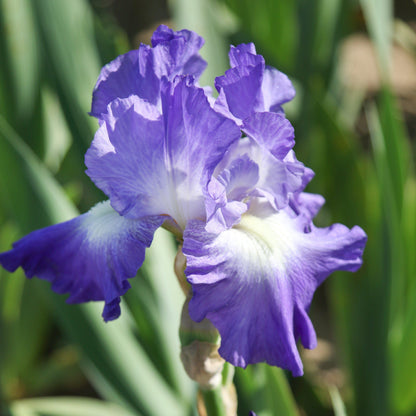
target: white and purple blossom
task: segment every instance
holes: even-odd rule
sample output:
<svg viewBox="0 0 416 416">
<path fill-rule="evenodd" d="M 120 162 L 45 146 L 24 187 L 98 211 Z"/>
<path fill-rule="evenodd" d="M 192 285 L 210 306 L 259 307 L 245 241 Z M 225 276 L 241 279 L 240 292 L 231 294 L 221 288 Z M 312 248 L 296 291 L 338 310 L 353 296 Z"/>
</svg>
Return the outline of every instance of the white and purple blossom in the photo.
<svg viewBox="0 0 416 416">
<path fill-rule="evenodd" d="M 182 244 L 187 263 L 185 274 L 193 290 L 188 312 L 196 322 L 208 317 L 221 334 L 220 354 L 232 364 L 244 367 L 251 363 L 264 362 L 290 370 L 295 376 L 304 373 L 296 343 L 299 339 L 306 349 L 316 347 L 316 335 L 308 314 L 314 292 L 327 276 L 337 270 L 355 271 L 360 267 L 366 239 L 364 231 L 356 226 L 351 229 L 339 224 L 324 229 L 316 228 L 312 221 L 324 202 L 322 196 L 305 193 L 304 189 L 314 173 L 295 158 L 294 131 L 280 106 L 294 97 L 294 89 L 287 76 L 266 65 L 262 56 L 257 55 L 253 44 L 231 47 L 230 56 L 231 69 L 215 81 L 220 96 L 215 100 L 196 82 L 206 65 L 198 53 L 204 40 L 193 32 L 184 30 L 177 32 L 161 25 L 152 36 L 152 48 L 142 44 L 139 49 L 121 56 L 103 68 L 94 89 L 91 114 L 97 117 L 100 126 L 85 157 L 88 177 L 110 198 L 73 220 L 35 231 L 15 243 L 10 251 L 0 254 L 0 264 L 11 272 L 22 266 L 28 278 L 35 276 L 50 281 L 55 292 L 70 294 L 67 302 L 105 301 L 103 316 L 107 322 L 120 316 L 120 298 L 130 287 L 128 279 L 134 277 L 141 266 L 156 229 L 162 225 L 173 232 Z"/>
</svg>

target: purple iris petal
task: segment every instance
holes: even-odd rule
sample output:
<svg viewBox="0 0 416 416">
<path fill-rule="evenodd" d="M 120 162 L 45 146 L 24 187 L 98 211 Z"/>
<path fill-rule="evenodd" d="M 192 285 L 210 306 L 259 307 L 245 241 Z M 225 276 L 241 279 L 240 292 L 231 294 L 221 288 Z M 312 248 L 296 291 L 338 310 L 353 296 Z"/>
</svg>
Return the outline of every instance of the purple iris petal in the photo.
<svg viewBox="0 0 416 416">
<path fill-rule="evenodd" d="M 93 92 L 91 115 L 99 117 L 107 111 L 108 104 L 116 98 L 126 98 L 131 95 L 135 95 L 156 105 L 160 100 L 160 79 L 165 76 L 172 80 L 177 74 L 192 75 L 197 79 L 206 67 L 206 63 L 198 53 L 204 42 L 202 38 L 195 33 L 187 30 L 175 32 L 166 26 L 162 25 L 154 32 L 152 39 L 153 48 L 142 44 L 139 48 L 118 57 L 103 68 L 98 79 Z"/>
<path fill-rule="evenodd" d="M 204 43 L 204 39 L 194 32 L 187 30 L 175 31 L 164 25 L 160 25 L 153 35 L 152 40 L 155 71 L 159 78 L 166 76 L 171 80 L 177 75 L 191 75 L 198 79 L 205 69 L 207 65 L 206 61 L 200 57 L 199 52 Z"/>
<path fill-rule="evenodd" d="M 105 302 L 103 316 L 106 321 L 116 319 L 120 314 L 120 297 L 131 287 L 127 279 L 135 276 L 144 259 L 146 247 L 150 246 L 155 230 L 164 222 L 162 217 L 150 217 L 135 221 L 122 217 L 110 207 L 109 202 L 104 202 L 97 205 L 88 212 L 72 220 L 32 232 L 14 244 L 12 250 L 0 254 L 0 264 L 11 273 L 21 266 L 28 278 L 37 277 L 51 282 L 54 292 L 71 294 L 66 302 L 73 303 L 101 300 Z"/>
<path fill-rule="evenodd" d="M 292 211 L 292 216 L 298 216 L 300 215 L 304 218 L 309 222 L 314 218 L 324 204 L 325 200 L 321 195 L 302 192 L 292 196 L 289 204 Z"/>
<path fill-rule="evenodd" d="M 206 230 L 210 232 L 218 233 L 226 229 L 230 228 L 240 220 L 241 216 L 247 209 L 248 205 L 242 201 L 252 193 L 259 179 L 259 166 L 254 162 L 245 154 L 243 157 L 233 160 L 229 167 L 223 170 L 217 178 L 212 178 L 207 187 L 206 209 L 207 213 L 207 223 Z"/>
<path fill-rule="evenodd" d="M 126 100 L 116 100 L 110 104 L 108 113 L 105 117 L 86 156 L 87 173 L 99 188 L 109 196 L 112 206 L 121 214 L 131 218 L 138 218 L 149 215 L 168 215 L 183 229 L 187 220 L 193 218 L 203 218 L 205 213 L 202 184 L 207 183 L 208 179 L 229 145 L 240 137 L 240 130 L 233 122 L 218 114 L 211 108 L 202 89 L 194 86 L 189 78 L 178 77 L 173 84 L 166 80 L 162 80 L 162 102 L 163 116 L 158 116 L 157 110 L 149 104 L 133 96 Z"/>
<path fill-rule="evenodd" d="M 265 62 L 263 57 L 261 55 L 257 55 L 255 46 L 252 42 L 247 44 L 241 44 L 236 47 L 234 46 L 230 46 L 229 57 L 230 64 L 231 68 L 239 66 L 255 66 L 259 64 L 264 66 Z"/>
<path fill-rule="evenodd" d="M 303 164 L 296 160 L 293 151 L 287 152 L 293 142 L 291 129 L 281 128 L 276 122 L 275 128 L 269 130 L 276 132 L 276 143 L 269 137 L 259 138 L 258 142 L 249 137 L 241 139 L 231 145 L 221 161 L 216 167 L 207 187 L 205 204 L 207 213 L 207 231 L 219 232 L 228 228 L 237 223 L 249 205 L 252 197 L 265 197 L 276 210 L 287 206 L 291 197 L 304 189 L 305 184 L 309 182 L 310 170 L 305 168 Z M 268 113 L 260 113 L 259 115 L 269 115 L 278 117 L 278 120 L 285 122 L 284 118 L 279 115 Z M 268 150 L 267 146 L 271 147 L 275 155 Z M 284 134 L 289 132 L 289 138 Z"/>
<path fill-rule="evenodd" d="M 86 172 L 98 187 L 109 196 L 112 205 L 120 214 L 135 218 L 157 214 L 163 214 L 163 196 L 157 198 L 158 192 L 168 187 L 164 166 L 163 144 L 164 136 L 163 122 L 160 115 L 151 113 L 149 105 L 137 97 L 131 97 L 127 100 L 115 100 L 110 105 L 108 114 L 95 135 L 93 142 L 85 157 L 85 163 L 88 168 Z M 158 171 L 159 175 L 151 174 Z"/>
<path fill-rule="evenodd" d="M 220 93 L 215 104 L 215 109 L 225 115 L 238 119 L 243 120 L 251 114 L 256 109 L 262 110 L 263 106 L 262 97 L 260 93 L 261 89 L 262 76 L 264 71 L 264 63 L 260 63 L 255 66 L 238 66 L 227 70 L 224 76 L 216 78 L 215 83 L 216 88 Z"/>
<path fill-rule="evenodd" d="M 266 66 L 263 77 L 263 80 L 261 88 L 261 93 L 263 97 L 264 108 L 272 112 L 283 112 L 281 105 L 292 100 L 295 96 L 296 92 L 289 78 L 283 73 L 272 67 Z"/>
<path fill-rule="evenodd" d="M 295 95 L 295 91 L 292 84 L 287 76 L 274 68 L 266 66 L 262 56 L 256 54 L 255 46 L 252 44 L 242 44 L 235 47 L 231 46 L 229 55 L 231 68 L 222 76 L 216 78 L 215 85 L 219 93 L 216 103 L 216 109 L 231 118 L 242 121 L 247 117 L 256 112 L 262 112 L 267 111 L 283 113 L 281 105 L 293 99 Z"/>
<path fill-rule="evenodd" d="M 284 210 L 278 212 L 258 210 L 251 207 L 238 224 L 218 235 L 206 232 L 204 223 L 197 221 L 190 222 L 185 232 L 183 251 L 187 259 L 186 275 L 192 286 L 193 296 L 189 308 L 191 317 L 198 321 L 208 317 L 219 331 L 222 339 L 219 352 L 230 363 L 243 367 L 251 363 L 264 362 L 290 370 L 296 376 L 303 375 L 302 365 L 296 345 L 298 337 L 306 348 L 314 348 L 316 344 L 316 335 L 307 313 L 315 290 L 329 274 L 336 270 L 356 271 L 360 266 L 362 253 L 366 239 L 365 233 L 358 227 L 351 229 L 338 224 L 325 229 L 317 229 L 310 224 L 310 232 L 305 232 L 305 218 L 294 217 Z"/>
<path fill-rule="evenodd" d="M 141 45 L 138 50 L 134 50 L 120 56 L 105 66 L 102 69 L 94 89 L 91 111 L 91 115 L 98 117 L 102 114 L 106 113 L 108 104 L 116 98 L 126 98 L 134 94 L 156 105 L 159 99 L 159 85 L 160 81 L 156 75 L 153 68 L 153 62 L 152 49 L 146 45 Z"/>
<path fill-rule="evenodd" d="M 283 159 L 293 147 L 295 143 L 294 138 L 294 130 L 291 124 L 283 115 L 274 113 L 264 112 L 260 112 L 252 115 L 245 120 L 244 119 L 243 128 L 245 133 L 256 141 L 259 145 L 263 146 L 271 152 L 276 158 Z"/>
</svg>

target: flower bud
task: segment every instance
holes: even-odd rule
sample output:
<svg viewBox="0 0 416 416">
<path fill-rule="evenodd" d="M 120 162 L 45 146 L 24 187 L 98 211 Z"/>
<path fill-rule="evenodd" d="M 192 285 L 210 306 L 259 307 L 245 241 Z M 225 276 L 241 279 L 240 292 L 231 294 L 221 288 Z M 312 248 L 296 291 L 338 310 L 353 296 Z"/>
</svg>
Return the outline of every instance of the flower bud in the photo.
<svg viewBox="0 0 416 416">
<path fill-rule="evenodd" d="M 220 385 L 222 381 L 222 372 L 225 361 L 218 353 L 219 341 L 219 333 L 209 320 L 205 319 L 199 323 L 192 320 L 189 315 L 188 311 L 189 297 L 185 302 L 182 312 L 180 329 L 179 333 L 181 342 L 181 359 L 184 367 L 189 377 L 195 381 L 204 389 L 212 389 Z"/>
</svg>

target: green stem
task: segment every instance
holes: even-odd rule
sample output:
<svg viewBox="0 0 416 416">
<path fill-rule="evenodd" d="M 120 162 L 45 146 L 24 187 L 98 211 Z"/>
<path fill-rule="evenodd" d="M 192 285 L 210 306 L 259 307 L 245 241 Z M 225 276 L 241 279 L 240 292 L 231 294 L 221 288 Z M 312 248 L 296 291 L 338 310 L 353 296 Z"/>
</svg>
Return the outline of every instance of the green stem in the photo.
<svg viewBox="0 0 416 416">
<path fill-rule="evenodd" d="M 199 390 L 204 402 L 207 416 L 226 416 L 226 411 L 222 396 L 221 390 L 223 389 L 221 385 L 215 389 L 211 390 L 205 390 L 201 389 Z"/>
</svg>

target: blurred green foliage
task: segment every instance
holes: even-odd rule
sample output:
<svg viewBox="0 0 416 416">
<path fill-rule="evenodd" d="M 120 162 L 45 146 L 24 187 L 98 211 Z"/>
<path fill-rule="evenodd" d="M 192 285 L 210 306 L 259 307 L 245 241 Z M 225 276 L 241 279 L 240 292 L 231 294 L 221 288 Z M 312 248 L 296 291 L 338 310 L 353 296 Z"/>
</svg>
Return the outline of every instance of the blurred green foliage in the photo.
<svg viewBox="0 0 416 416">
<path fill-rule="evenodd" d="M 253 41 L 268 63 L 287 73 L 297 88 L 297 98 L 285 108 L 296 132 L 298 158 L 317 173 L 308 190 L 323 194 L 328 201 L 317 221 L 323 226 L 335 221 L 363 227 L 369 236 L 363 267 L 356 275 L 340 273 L 330 278 L 318 292 L 311 311 L 318 331 L 335 351 L 331 372 L 342 376 L 328 379 L 322 363 L 314 369 L 311 359 L 305 356 L 306 376 L 293 380 L 279 369 L 261 365 L 236 370 L 235 381 L 239 397 L 239 414 L 246 415 L 253 409 L 260 416 L 307 414 L 312 415 L 416 415 L 416 197 L 416 179 L 414 169 L 414 144 L 410 140 L 400 104 L 390 81 L 392 40 L 395 35 L 392 0 L 256 0 L 171 0 L 166 10 L 174 27 L 196 30 L 207 40 L 203 52 L 210 65 L 202 83 L 213 84 L 214 77 L 227 69 L 227 45 Z M 108 325 L 101 322 L 99 305 L 68 305 L 41 281 L 27 281 L 19 271 L 12 276 L 0 269 L 0 413 L 15 415 L 196 415 L 195 386 L 188 380 L 180 364 L 177 330 L 183 297 L 173 276 L 174 243 L 165 232 L 159 232 L 133 287 L 125 297 L 122 318 Z M 31 230 L 73 217 L 104 197 L 84 174 L 83 157 L 97 126 L 88 114 L 93 87 L 102 65 L 128 49 L 127 37 L 114 17 L 121 15 L 103 1 L 69 0 L 0 0 L 0 243 L 0 250 L 6 250 L 14 240 Z M 348 84 L 342 76 L 342 44 L 352 33 L 367 32 L 374 45 L 381 75 L 378 88 L 370 92 L 365 86 Z M 163 3 L 141 1 L 141 8 L 161 8 Z M 137 27 L 137 33 L 159 23 L 149 18 L 146 27 Z M 153 10 L 145 15 L 159 17 L 165 13 Z M 31 398 L 51 395 L 62 398 Z M 127 34 L 133 39 L 130 26 Z"/>
</svg>

